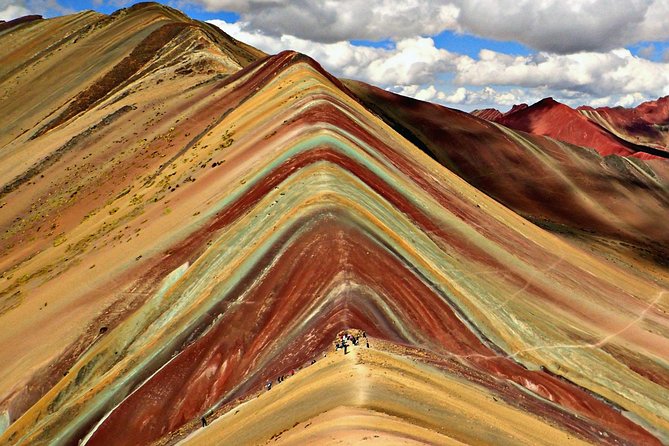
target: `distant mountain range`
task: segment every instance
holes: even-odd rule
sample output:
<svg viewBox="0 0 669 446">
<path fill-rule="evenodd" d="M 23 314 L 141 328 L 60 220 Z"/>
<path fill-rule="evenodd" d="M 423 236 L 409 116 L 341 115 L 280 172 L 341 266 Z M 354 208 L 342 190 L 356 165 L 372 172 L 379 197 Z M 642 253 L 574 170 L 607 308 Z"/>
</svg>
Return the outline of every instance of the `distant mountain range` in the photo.
<svg viewBox="0 0 669 446">
<path fill-rule="evenodd" d="M 473 115 L 504 125 L 510 128 L 538 135 L 548 136 L 558 140 L 585 147 L 593 148 L 603 155 L 633 156 L 648 160 L 655 157 L 669 158 L 669 96 L 653 101 L 645 102 L 634 108 L 612 107 L 593 108 L 584 106 L 574 109 L 551 98 L 544 99 L 530 106 L 523 104 L 514 106 L 510 111 L 503 113 L 495 109 L 485 109 L 472 111 Z"/>
</svg>

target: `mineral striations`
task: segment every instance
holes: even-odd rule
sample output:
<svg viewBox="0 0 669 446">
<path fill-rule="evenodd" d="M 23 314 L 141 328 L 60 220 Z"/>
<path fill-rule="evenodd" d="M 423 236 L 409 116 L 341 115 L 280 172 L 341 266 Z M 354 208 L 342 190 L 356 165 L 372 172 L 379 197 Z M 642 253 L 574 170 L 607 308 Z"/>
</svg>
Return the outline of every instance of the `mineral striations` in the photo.
<svg viewBox="0 0 669 446">
<path fill-rule="evenodd" d="M 269 56 L 175 10 L 155 4 L 141 4 L 108 16 L 89 12 L 47 20 L 28 21 L 1 32 L 0 230 L 0 445 L 243 444 L 357 444 L 661 444 L 669 441 L 669 273 L 666 262 L 669 169 L 664 161 L 599 156 L 591 150 L 516 131 L 458 112 L 334 78 L 308 57 L 291 51 Z M 344 334 L 356 335 L 358 345 L 334 348 Z"/>
</svg>

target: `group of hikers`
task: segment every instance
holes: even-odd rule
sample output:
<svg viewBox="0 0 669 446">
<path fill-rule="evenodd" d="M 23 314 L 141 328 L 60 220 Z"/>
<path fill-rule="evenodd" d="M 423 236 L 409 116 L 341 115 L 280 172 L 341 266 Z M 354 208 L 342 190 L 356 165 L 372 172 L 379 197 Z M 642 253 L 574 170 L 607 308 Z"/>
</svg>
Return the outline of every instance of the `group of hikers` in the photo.
<svg viewBox="0 0 669 446">
<path fill-rule="evenodd" d="M 359 344 L 360 337 L 364 338 L 366 343 L 366 347 L 369 348 L 369 342 L 367 339 L 366 332 L 362 331 L 362 332 L 355 335 L 355 336 L 347 332 L 341 335 L 341 340 L 336 341 L 335 346 L 335 351 L 338 351 L 339 349 L 343 349 L 345 355 L 348 353 L 347 349 L 349 345 L 348 342 L 355 346 Z"/>
<path fill-rule="evenodd" d="M 349 343 L 355 346 L 359 345 L 361 336 L 364 340 L 367 348 L 369 348 L 369 342 L 365 331 L 359 331 L 354 335 L 347 331 L 342 334 L 337 336 L 335 342 L 335 352 L 343 348 L 344 354 L 348 354 L 348 349 Z M 292 376 L 295 374 L 295 370 L 291 370 L 288 375 L 282 375 L 277 378 L 277 384 L 283 382 L 288 376 Z M 266 390 L 270 391 L 274 382 L 270 379 L 265 385 Z M 316 363 L 315 358 L 310 361 L 312 365 Z"/>
<path fill-rule="evenodd" d="M 345 355 L 348 353 L 349 342 L 354 346 L 358 346 L 360 342 L 360 338 L 363 338 L 367 348 L 370 348 L 369 342 L 365 331 L 361 331 L 357 330 L 355 335 L 347 331 L 336 337 L 335 342 L 335 351 L 339 351 L 339 349 L 343 349 Z M 286 375 L 280 375 L 277 379 L 277 383 L 281 383 L 287 378 L 295 375 L 295 370 L 293 369 Z M 267 391 L 271 390 L 273 384 L 273 380 L 269 380 L 265 385 Z M 202 427 L 207 426 L 206 416 L 202 416 L 201 419 Z M 311 365 L 316 364 L 316 359 L 311 359 Z M 324 358 L 326 355 L 324 352 Z"/>
<path fill-rule="evenodd" d="M 291 370 L 287 375 L 280 375 L 277 379 L 277 384 L 283 382 L 287 377 L 294 376 L 296 370 L 292 369 Z M 267 382 L 266 386 L 265 386 L 267 390 L 270 390 L 272 386 L 272 382 L 271 380 Z M 315 361 L 316 360 L 312 360 L 312 365 Z"/>
</svg>

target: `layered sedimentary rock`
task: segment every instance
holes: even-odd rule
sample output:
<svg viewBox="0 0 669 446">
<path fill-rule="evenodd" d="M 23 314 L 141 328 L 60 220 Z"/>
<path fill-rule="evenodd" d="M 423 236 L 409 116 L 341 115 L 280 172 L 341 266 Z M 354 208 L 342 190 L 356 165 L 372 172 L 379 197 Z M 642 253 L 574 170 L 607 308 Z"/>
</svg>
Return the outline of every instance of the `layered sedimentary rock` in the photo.
<svg viewBox="0 0 669 446">
<path fill-rule="evenodd" d="M 0 40 L 25 32 L 42 56 L 26 60 L 27 49 L 6 49 L 8 97 L 12 122 L 2 133 L 2 286 L 0 300 L 0 410 L 5 421 L 0 444 L 210 444 L 280 442 L 370 441 L 415 444 L 533 444 L 562 442 L 608 444 L 660 444 L 669 440 L 669 335 L 666 272 L 661 263 L 619 264 L 535 223 L 542 212 L 565 225 L 577 223 L 579 203 L 587 212 L 586 225 L 603 239 L 616 240 L 615 224 L 621 222 L 621 240 L 640 249 L 661 230 L 643 233 L 649 220 L 667 217 L 667 165 L 621 159 L 612 168 L 590 151 L 523 134 L 441 107 L 423 115 L 360 84 L 339 82 L 308 57 L 290 51 L 269 57 L 173 10 L 148 3 L 107 17 L 89 13 L 20 25 Z M 556 178 L 581 187 L 558 196 L 573 210 L 565 214 L 530 192 L 533 179 L 521 176 L 504 200 L 499 197 L 514 181 L 477 181 L 471 158 L 450 152 L 473 153 L 477 141 L 489 150 L 479 155 L 491 178 L 524 164 L 543 167 Z M 29 90 L 28 79 L 48 85 L 48 64 L 78 64 L 82 82 L 62 76 L 49 100 L 22 103 L 15 92 Z M 76 56 L 95 49 L 74 37 L 79 29 L 119 39 L 108 44 L 118 52 L 92 59 Z M 333 349 L 334 339 L 350 328 L 364 331 L 370 346 L 354 346 L 348 355 Z M 618 205 L 589 181 L 608 176 L 615 192 L 636 193 Z M 516 192 L 527 197 L 516 204 L 505 201 Z M 275 386 L 258 395 L 268 380 Z"/>
</svg>

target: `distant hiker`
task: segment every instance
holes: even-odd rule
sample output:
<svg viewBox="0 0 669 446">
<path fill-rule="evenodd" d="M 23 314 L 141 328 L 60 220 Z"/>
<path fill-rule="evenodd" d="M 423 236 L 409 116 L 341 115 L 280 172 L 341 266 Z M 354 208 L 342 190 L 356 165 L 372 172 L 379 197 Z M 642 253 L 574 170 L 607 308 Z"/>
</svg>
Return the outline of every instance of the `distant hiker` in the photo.
<svg viewBox="0 0 669 446">
<path fill-rule="evenodd" d="M 272 381 L 271 380 L 267 382 L 266 387 L 266 388 L 268 391 L 271 390 L 272 385 Z"/>
<path fill-rule="evenodd" d="M 315 364 L 316 363 L 316 359 L 312 359 L 311 361 L 311 365 Z"/>
<path fill-rule="evenodd" d="M 202 416 L 201 419 L 202 427 L 206 427 L 207 426 L 207 422 L 205 416 Z"/>
<path fill-rule="evenodd" d="M 366 348 L 370 348 L 368 339 L 366 342 Z"/>
<path fill-rule="evenodd" d="M 366 333 L 364 330 L 362 333 L 363 338 L 367 339 L 365 338 L 367 338 Z"/>
<path fill-rule="evenodd" d="M 347 350 L 348 344 L 347 345 L 346 341 L 343 341 L 342 343 L 342 347 L 344 351 L 345 356 L 347 354 Z"/>
</svg>

